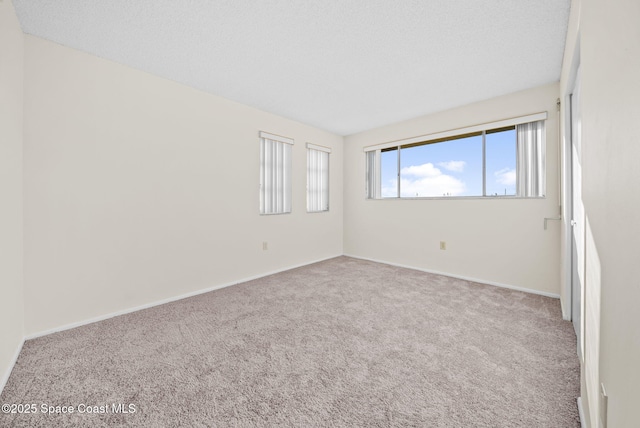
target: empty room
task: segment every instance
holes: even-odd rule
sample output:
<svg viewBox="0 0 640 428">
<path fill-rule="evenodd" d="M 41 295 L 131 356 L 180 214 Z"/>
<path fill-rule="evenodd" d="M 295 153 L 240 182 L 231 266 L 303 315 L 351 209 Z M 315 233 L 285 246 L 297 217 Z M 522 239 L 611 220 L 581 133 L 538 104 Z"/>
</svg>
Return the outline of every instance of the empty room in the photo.
<svg viewBox="0 0 640 428">
<path fill-rule="evenodd" d="M 296 1 L 0 0 L 0 427 L 339 427 L 535 427 L 632 428 L 640 426 L 640 266 L 638 262 L 640 187 L 640 3 L 636 0 L 417 1 L 361 0 Z"/>
</svg>

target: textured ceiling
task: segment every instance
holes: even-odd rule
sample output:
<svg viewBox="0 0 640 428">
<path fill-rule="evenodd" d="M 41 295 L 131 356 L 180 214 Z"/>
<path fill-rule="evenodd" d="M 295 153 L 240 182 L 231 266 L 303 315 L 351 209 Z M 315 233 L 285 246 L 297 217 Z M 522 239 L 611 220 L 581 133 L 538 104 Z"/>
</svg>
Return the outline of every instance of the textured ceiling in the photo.
<svg viewBox="0 0 640 428">
<path fill-rule="evenodd" d="M 214 94 L 344 135 L 559 80 L 570 5 L 569 0 L 223 0 L 14 0 L 19 19 L 25 32 L 182 83 Z"/>
</svg>

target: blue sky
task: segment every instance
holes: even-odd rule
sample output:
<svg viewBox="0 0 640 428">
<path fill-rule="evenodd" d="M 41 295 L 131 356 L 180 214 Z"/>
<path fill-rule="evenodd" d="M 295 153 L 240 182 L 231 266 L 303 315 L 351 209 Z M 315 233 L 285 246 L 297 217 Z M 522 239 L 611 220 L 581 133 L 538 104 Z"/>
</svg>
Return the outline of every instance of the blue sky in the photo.
<svg viewBox="0 0 640 428">
<path fill-rule="evenodd" d="M 401 197 L 463 196 L 482 196 L 482 136 L 475 136 L 445 142 L 402 149 L 400 169 L 401 174 Z M 486 155 L 487 195 L 515 195 L 516 141 L 515 129 L 486 135 Z M 382 197 L 397 197 L 397 150 L 381 152 L 381 173 Z"/>
</svg>

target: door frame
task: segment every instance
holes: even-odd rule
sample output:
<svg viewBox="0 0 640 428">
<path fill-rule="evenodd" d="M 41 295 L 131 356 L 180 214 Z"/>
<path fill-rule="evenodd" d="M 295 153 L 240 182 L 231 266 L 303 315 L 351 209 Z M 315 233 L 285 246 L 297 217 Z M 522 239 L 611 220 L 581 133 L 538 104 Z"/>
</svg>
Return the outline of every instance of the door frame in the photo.
<svg viewBox="0 0 640 428">
<path fill-rule="evenodd" d="M 573 183 L 572 152 L 573 148 L 572 135 L 572 119 L 571 98 L 575 85 L 580 64 L 580 37 L 578 36 L 572 58 L 570 70 L 565 91 L 562 97 L 563 128 L 562 143 L 562 214 L 564 230 L 562 238 L 564 243 L 563 284 L 563 294 L 568 300 L 563 303 L 563 319 L 572 321 L 574 317 L 572 313 L 573 303 L 573 292 L 572 281 L 573 267 L 572 263 L 573 257 L 573 228 L 571 224 L 573 217 Z M 580 337 L 577 337 L 577 351 L 582 363 L 582 356 L 580 351 L 582 346 Z M 582 319 L 580 328 L 584 329 L 584 320 Z M 584 302 L 584 297 L 582 295 L 581 308 Z"/>
<path fill-rule="evenodd" d="M 586 313 L 584 306 L 586 295 L 586 272 L 585 268 L 586 262 L 586 215 L 582 198 L 582 164 L 581 159 L 582 147 L 581 134 L 575 139 L 574 118 L 575 113 L 572 106 L 577 105 L 576 109 L 580 114 L 580 96 L 574 103 L 574 98 L 581 93 L 579 70 L 578 74 L 572 89 L 571 100 L 571 176 L 571 208 L 572 214 L 570 222 L 571 226 L 569 230 L 571 237 L 571 300 L 572 320 L 577 337 L 577 348 L 580 361 L 584 361 Z M 574 181 L 577 170 L 580 182 Z M 578 213 L 574 210 L 579 206 Z M 575 314 L 576 307 L 579 317 Z M 577 189 L 580 194 L 575 194 Z"/>
</svg>

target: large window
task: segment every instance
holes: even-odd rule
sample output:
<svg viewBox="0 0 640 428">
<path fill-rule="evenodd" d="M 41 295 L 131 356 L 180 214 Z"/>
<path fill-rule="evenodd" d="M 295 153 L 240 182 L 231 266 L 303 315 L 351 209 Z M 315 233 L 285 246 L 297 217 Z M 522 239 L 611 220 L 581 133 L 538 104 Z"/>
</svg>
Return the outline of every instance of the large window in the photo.
<svg viewBox="0 0 640 428">
<path fill-rule="evenodd" d="M 309 143 L 307 145 L 307 212 L 320 212 L 329 210 L 329 156 L 331 149 L 326 147 L 314 145 Z"/>
<path fill-rule="evenodd" d="M 544 171 L 544 120 L 519 123 L 516 119 L 482 125 L 425 137 L 417 137 L 413 139 L 366 148 L 366 163 L 367 199 L 393 198 L 461 197 L 543 197 L 545 192 Z M 546 118 L 546 113 L 527 117 L 520 120 Z"/>
<path fill-rule="evenodd" d="M 262 132 L 260 132 L 260 214 L 282 214 L 291 212 L 291 155 L 293 140 L 288 138 Z"/>
</svg>

